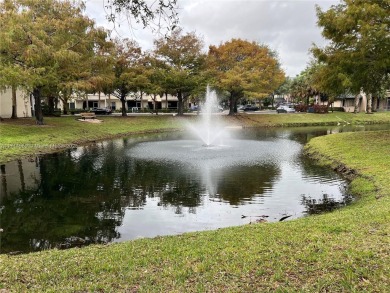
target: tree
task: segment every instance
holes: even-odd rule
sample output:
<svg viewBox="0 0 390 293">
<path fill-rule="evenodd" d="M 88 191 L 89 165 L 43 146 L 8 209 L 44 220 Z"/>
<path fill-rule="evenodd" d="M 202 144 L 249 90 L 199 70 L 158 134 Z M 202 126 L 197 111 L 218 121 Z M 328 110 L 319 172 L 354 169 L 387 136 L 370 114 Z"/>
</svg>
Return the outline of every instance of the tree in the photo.
<svg viewBox="0 0 390 293">
<path fill-rule="evenodd" d="M 6 0 L 0 4 L 0 37 L 1 41 L 0 46 L 0 74 L 4 77 L 0 80 L 5 85 L 14 85 L 21 86 L 33 93 L 35 104 L 35 113 L 37 124 L 43 124 L 43 118 L 41 106 L 42 94 L 51 87 L 82 80 L 90 74 L 89 59 L 94 53 L 98 46 L 105 40 L 106 34 L 103 30 L 94 28 L 94 22 L 82 14 L 85 6 L 75 4 L 71 1 L 41 0 L 18 0 L 14 1 Z"/>
<path fill-rule="evenodd" d="M 16 119 L 17 117 L 17 88 L 15 86 L 11 86 L 12 96 L 12 112 L 11 117 L 12 119 Z"/>
<path fill-rule="evenodd" d="M 293 80 L 291 77 L 286 77 L 284 82 L 275 90 L 271 96 L 271 102 L 273 108 L 274 106 L 274 95 L 279 95 L 283 96 L 292 94 L 291 93 L 291 89 Z"/>
<path fill-rule="evenodd" d="M 142 63 L 140 63 L 142 55 L 141 49 L 137 43 L 133 41 L 126 39 L 122 41 L 116 38 L 115 42 L 116 50 L 115 48 L 114 65 L 114 78 L 112 88 L 112 94 L 120 100 L 122 104 L 122 116 L 127 116 L 126 108 L 126 104 L 127 96 L 132 92 L 137 92 L 138 88 L 137 89 L 138 83 L 137 78 L 142 75 L 140 74 Z"/>
<path fill-rule="evenodd" d="M 208 67 L 214 79 L 214 86 L 222 90 L 229 92 L 229 115 L 233 115 L 237 106 L 237 101 L 245 95 L 252 97 L 265 97 L 280 85 L 284 80 L 285 76 L 275 55 L 267 46 L 239 39 L 233 39 L 217 47 L 210 45 L 208 57 Z"/>
<path fill-rule="evenodd" d="M 114 22 L 120 13 L 125 13 L 128 19 L 134 19 L 138 23 L 142 23 L 144 28 L 148 26 L 154 28 L 161 32 L 165 23 L 167 30 L 172 30 L 178 25 L 178 17 L 176 9 L 177 0 L 162 0 L 149 2 L 145 0 L 108 0 L 106 7 L 109 11 L 108 19 Z"/>
<path fill-rule="evenodd" d="M 205 54 L 202 53 L 203 43 L 195 34 L 194 32 L 183 34 L 182 29 L 175 29 L 168 38 L 159 38 L 154 43 L 155 48 L 154 53 L 155 57 L 159 60 L 160 67 L 165 71 L 165 86 L 162 87 L 166 91 L 171 91 L 176 93 L 178 100 L 178 115 L 183 115 L 184 109 L 184 102 L 191 94 L 198 84 L 202 82 L 202 78 L 201 71 L 203 67 L 205 59 Z"/>
<path fill-rule="evenodd" d="M 318 25 L 323 28 L 322 35 L 331 42 L 324 48 L 313 47 L 314 56 L 329 67 L 325 69 L 328 75 L 332 75 L 338 78 L 338 82 L 355 93 L 357 98 L 360 94 L 361 88 L 366 92 L 369 99 L 367 113 L 371 113 L 371 98 L 372 94 L 377 94 L 390 79 L 390 59 L 388 55 L 390 51 L 390 41 L 389 34 L 390 20 L 389 16 L 390 6 L 390 1 L 376 0 L 369 1 L 361 0 L 343 0 L 340 4 L 334 5 L 328 10 L 324 12 L 317 6 Z"/>
</svg>

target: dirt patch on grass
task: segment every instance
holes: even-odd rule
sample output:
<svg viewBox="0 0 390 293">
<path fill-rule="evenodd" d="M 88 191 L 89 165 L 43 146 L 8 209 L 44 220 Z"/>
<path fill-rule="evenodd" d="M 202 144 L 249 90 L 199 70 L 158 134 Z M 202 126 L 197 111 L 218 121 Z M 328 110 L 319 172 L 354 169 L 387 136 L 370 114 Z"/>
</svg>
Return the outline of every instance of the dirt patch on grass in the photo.
<svg viewBox="0 0 390 293">
<path fill-rule="evenodd" d="M 102 123 L 104 121 L 97 119 L 77 119 L 78 121 L 83 122 L 98 124 L 98 123 Z"/>
</svg>

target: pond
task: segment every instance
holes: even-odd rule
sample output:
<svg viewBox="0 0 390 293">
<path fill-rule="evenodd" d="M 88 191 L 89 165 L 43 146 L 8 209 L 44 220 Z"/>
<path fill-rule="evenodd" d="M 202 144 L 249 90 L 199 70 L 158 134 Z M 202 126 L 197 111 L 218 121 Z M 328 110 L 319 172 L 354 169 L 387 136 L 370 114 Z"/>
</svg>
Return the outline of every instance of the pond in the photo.
<svg viewBox="0 0 390 293">
<path fill-rule="evenodd" d="M 342 206 L 351 200 L 346 191 L 347 182 L 329 169 L 319 167 L 302 155 L 303 145 L 313 137 L 340 131 L 346 128 L 321 128 L 250 130 L 234 130 L 234 137 L 223 147 L 204 147 L 187 133 L 159 134 L 112 140 L 70 149 L 62 152 L 13 161 L 1 166 L 0 229 L 0 253 L 16 252 L 27 252 L 55 248 L 65 248 L 93 243 L 107 243 L 161 235 L 169 235 L 241 225 L 262 221 L 270 222 L 293 219 Z"/>
</svg>

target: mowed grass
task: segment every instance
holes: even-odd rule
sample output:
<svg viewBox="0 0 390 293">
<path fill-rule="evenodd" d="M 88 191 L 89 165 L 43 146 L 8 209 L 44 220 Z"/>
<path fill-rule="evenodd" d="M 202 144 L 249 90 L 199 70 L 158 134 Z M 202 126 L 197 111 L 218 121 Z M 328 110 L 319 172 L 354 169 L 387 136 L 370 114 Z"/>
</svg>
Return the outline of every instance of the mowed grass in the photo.
<svg viewBox="0 0 390 293">
<path fill-rule="evenodd" d="M 342 165 L 354 170 L 357 176 L 351 183 L 351 192 L 359 198 L 351 205 L 328 214 L 308 217 L 286 222 L 255 224 L 212 231 L 148 239 L 141 239 L 129 242 L 61 251 L 55 250 L 16 256 L 0 255 L 0 289 L 12 292 L 213 292 L 390 292 L 390 169 L 390 155 L 389 151 L 390 131 L 342 133 L 312 139 L 306 147 L 306 152 L 321 164 L 334 168 Z M 238 122 L 243 120 L 235 117 Z"/>
<path fill-rule="evenodd" d="M 55 151 L 74 145 L 78 145 L 90 142 L 122 136 L 135 134 L 178 129 L 183 128 L 183 120 L 179 118 L 175 118 L 171 116 L 154 116 L 129 117 L 98 117 L 103 123 L 96 123 L 82 122 L 77 120 L 73 117 L 44 118 L 45 125 L 41 126 L 36 125 L 34 118 L 26 118 L 14 120 L 8 119 L 4 122 L 0 123 L 0 162 L 4 162 L 24 156 Z"/>
</svg>

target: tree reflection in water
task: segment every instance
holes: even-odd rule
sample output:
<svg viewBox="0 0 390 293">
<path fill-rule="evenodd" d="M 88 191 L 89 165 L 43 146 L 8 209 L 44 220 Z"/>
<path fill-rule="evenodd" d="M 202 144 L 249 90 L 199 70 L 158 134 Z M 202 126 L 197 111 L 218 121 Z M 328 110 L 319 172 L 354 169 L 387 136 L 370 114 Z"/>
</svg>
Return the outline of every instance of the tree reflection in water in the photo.
<svg viewBox="0 0 390 293">
<path fill-rule="evenodd" d="M 0 227 L 5 231 L 1 233 L 1 253 L 13 251 L 33 251 L 58 247 L 70 239 L 81 239 L 88 243 L 106 243 L 122 237 L 119 227 L 124 224 L 124 217 L 129 210 L 140 211 L 146 209 L 151 202 L 158 208 L 171 210 L 174 215 L 183 216 L 187 214 L 197 215 L 199 207 L 205 208 L 205 200 L 219 202 L 224 205 L 217 205 L 210 208 L 226 209 L 225 206 L 244 206 L 249 203 L 263 204 L 267 193 L 280 178 L 281 170 L 279 164 L 266 161 L 262 166 L 239 164 L 217 168 L 211 164 L 205 164 L 201 169 L 175 162 L 137 159 L 127 154 L 127 150 L 132 147 L 133 141 L 125 139 L 99 143 L 27 160 L 18 160 L 1 166 Z M 305 140 L 305 135 L 297 135 L 294 139 Z M 147 220 L 140 214 L 138 223 Z"/>
<path fill-rule="evenodd" d="M 353 198 L 349 195 L 345 195 L 341 201 L 331 197 L 330 196 L 324 193 L 322 199 L 314 199 L 309 197 L 303 196 L 302 197 L 302 203 L 305 207 L 306 208 L 305 213 L 309 215 L 325 213 L 325 212 L 329 212 L 346 205 L 352 202 Z"/>
</svg>

